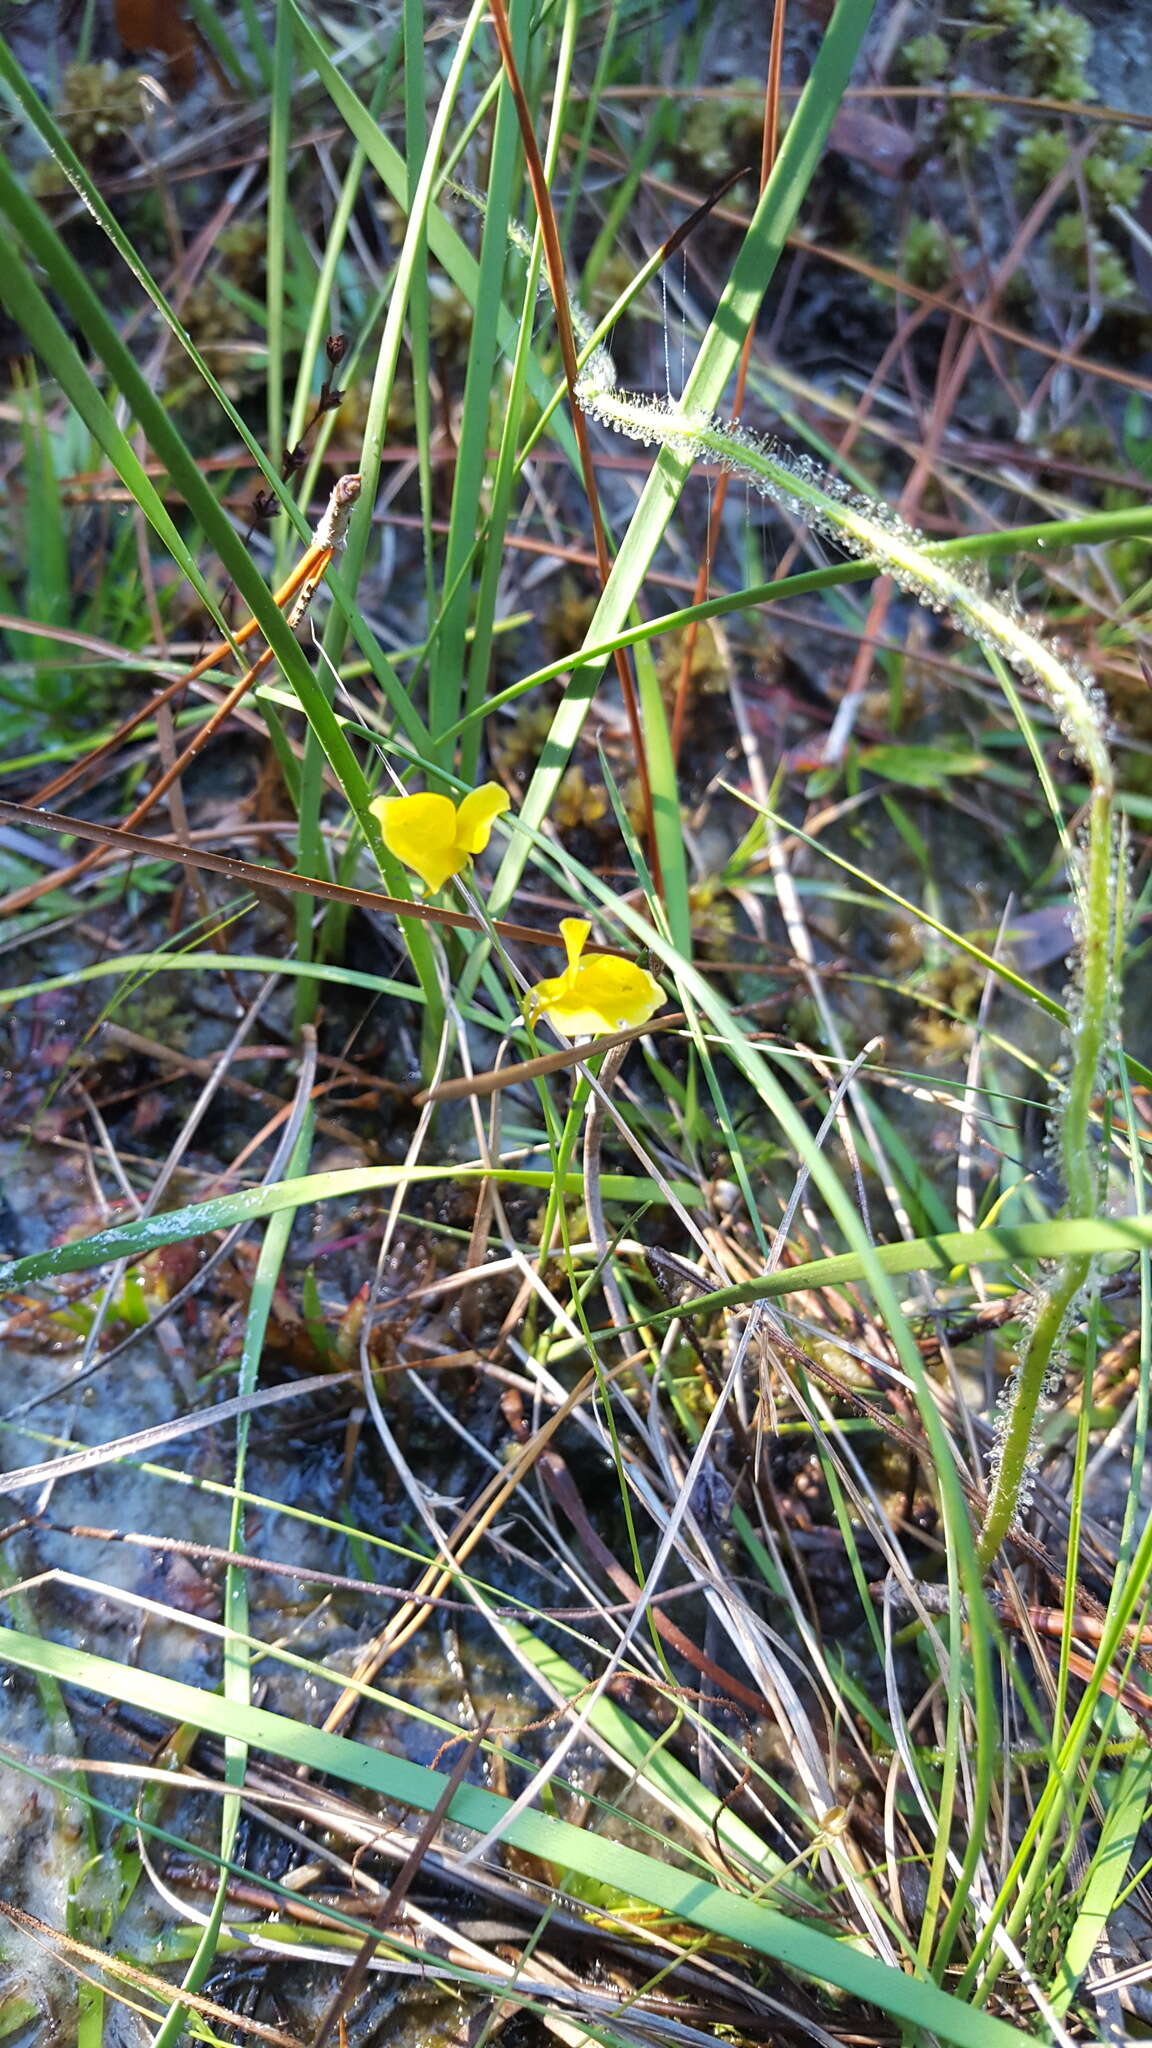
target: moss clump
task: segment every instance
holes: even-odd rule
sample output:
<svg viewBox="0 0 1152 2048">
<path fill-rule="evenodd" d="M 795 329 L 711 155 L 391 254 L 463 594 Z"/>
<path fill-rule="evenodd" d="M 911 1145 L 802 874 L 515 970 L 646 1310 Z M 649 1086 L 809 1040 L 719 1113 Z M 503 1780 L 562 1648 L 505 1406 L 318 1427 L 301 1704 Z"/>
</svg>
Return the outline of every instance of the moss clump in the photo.
<svg viewBox="0 0 1152 2048">
<path fill-rule="evenodd" d="M 562 835 L 581 828 L 595 830 L 608 815 L 609 804 L 607 791 L 602 783 L 589 781 L 582 766 L 577 762 L 566 769 L 560 781 L 550 812 L 551 821 Z"/>
<path fill-rule="evenodd" d="M 941 133 L 949 141 L 972 150 L 981 150 L 987 147 L 998 130 L 1003 118 L 1001 112 L 980 98 L 960 96 L 949 98 L 942 116 Z M 958 85 L 967 82 L 957 81 Z"/>
<path fill-rule="evenodd" d="M 119 71 L 110 63 L 88 64 L 75 63 L 65 69 L 55 113 L 60 129 L 80 160 L 94 171 L 115 167 L 128 134 L 142 122 L 145 116 L 141 73 L 131 70 Z M 34 195 L 47 201 L 71 192 L 67 174 L 53 156 L 45 156 L 33 164 L 28 182 Z"/>
<path fill-rule="evenodd" d="M 959 251 L 937 221 L 913 216 L 906 224 L 901 247 L 901 271 L 909 282 L 925 290 L 938 290 L 955 276 Z"/>
<path fill-rule="evenodd" d="M 465 296 L 448 278 L 434 272 L 429 276 L 429 333 L 441 363 L 463 364 L 467 361 L 473 328 L 473 310 Z"/>
<path fill-rule="evenodd" d="M 65 69 L 56 115 L 60 128 L 78 156 L 88 164 L 110 155 L 144 118 L 141 73 L 129 70 L 118 71 L 112 64 L 73 64 Z"/>
<path fill-rule="evenodd" d="M 581 301 L 597 323 L 634 282 L 638 266 L 625 249 L 613 249 L 605 256 L 592 280 L 586 275 Z"/>
<path fill-rule="evenodd" d="M 914 83 L 925 84 L 946 76 L 951 64 L 951 52 L 947 43 L 938 33 L 930 32 L 912 38 L 901 47 L 896 69 Z"/>
<path fill-rule="evenodd" d="M 710 877 L 690 887 L 689 901 L 693 935 L 702 953 L 708 957 L 728 957 L 731 953 L 737 936 L 737 916 L 725 885 L 719 878 Z"/>
<path fill-rule="evenodd" d="M 263 280 L 267 251 L 267 235 L 263 223 L 258 221 L 237 221 L 225 228 L 218 238 L 215 246 L 224 271 L 236 284 L 248 289 L 254 289 Z"/>
<path fill-rule="evenodd" d="M 723 96 L 699 100 L 688 108 L 675 139 L 675 153 L 681 164 L 715 183 L 743 164 L 753 165 L 759 161 L 762 130 L 763 89 L 752 79 L 735 79 Z"/>
<path fill-rule="evenodd" d="M 1031 11 L 1020 24 L 1016 42 L 1016 56 L 1035 90 L 1055 98 L 1081 100 L 1093 94 L 1084 69 L 1092 50 L 1093 30 L 1088 21 L 1068 8 L 1056 6 Z"/>
<path fill-rule="evenodd" d="M 1132 282 L 1125 262 L 1102 233 L 1079 213 L 1066 215 L 1055 223 L 1048 240 L 1048 252 L 1054 267 L 1068 276 L 1082 289 L 1094 288 L 1098 296 L 1106 300 L 1123 301 L 1131 295 Z"/>
<path fill-rule="evenodd" d="M 490 741 L 494 762 L 502 776 L 524 779 L 536 764 L 552 724 L 554 704 L 533 702 L 521 704 L 514 717 L 503 721 Z"/>
<path fill-rule="evenodd" d="M 249 333 L 247 316 L 224 293 L 216 280 L 208 276 L 185 299 L 182 311 L 185 328 L 211 370 L 218 375 L 234 364 L 235 345 Z M 183 380 L 187 372 L 183 358 L 172 355 L 172 374 Z"/>
<path fill-rule="evenodd" d="M 729 664 L 723 645 L 710 624 L 704 621 L 698 629 L 692 648 L 690 664 L 690 690 L 693 703 L 701 696 L 726 694 L 728 686 Z M 678 692 L 686 638 L 685 634 L 676 634 L 672 638 L 658 665 L 657 674 L 666 704 L 670 709 Z"/>
<path fill-rule="evenodd" d="M 1027 199 L 1036 196 L 1063 170 L 1068 161 L 1071 145 L 1065 130 L 1043 128 L 1021 138 L 1015 149 L 1015 178 L 1018 189 Z"/>
<path fill-rule="evenodd" d="M 941 1068 L 965 1056 L 972 1042 L 972 1019 L 979 1004 L 983 978 L 970 960 L 946 959 L 928 970 L 918 982 L 917 992 L 931 1004 L 913 1022 L 908 1036 L 928 1068 Z"/>
<path fill-rule="evenodd" d="M 353 448 L 361 446 L 369 413 L 371 386 L 369 381 L 358 381 L 345 386 L 335 416 L 335 433 L 338 441 Z M 398 366 L 389 398 L 387 417 L 387 435 L 392 442 L 411 440 L 415 426 L 415 402 L 410 367 L 405 361 Z"/>
<path fill-rule="evenodd" d="M 1033 0 L 975 0 L 975 14 L 996 30 L 1017 29 L 1026 22 L 1032 11 Z"/>
<path fill-rule="evenodd" d="M 389 396 L 386 419 L 387 435 L 392 440 L 411 440 L 416 426 L 416 400 L 410 360 L 404 357 L 397 366 Z M 372 388 L 371 377 L 365 377 L 358 381 L 346 384 L 340 395 L 340 403 L 335 412 L 337 438 L 345 436 L 355 450 L 362 444 L 370 410 Z"/>
<path fill-rule="evenodd" d="M 598 598 L 577 583 L 574 577 L 565 572 L 560 579 L 558 595 L 543 615 L 542 624 L 547 648 L 555 658 L 574 652 L 584 644 L 589 626 L 597 608 Z"/>
<path fill-rule="evenodd" d="M 1115 205 L 1129 208 L 1135 205 L 1140 196 L 1148 168 L 1145 152 L 1130 159 L 1106 150 L 1089 156 L 1084 163 L 1084 177 L 1089 193 L 1097 208 L 1102 212 Z"/>
<path fill-rule="evenodd" d="M 68 195 L 72 189 L 69 179 L 59 163 L 51 156 L 40 157 L 32 166 L 28 175 L 28 187 L 33 197 L 43 202 L 50 202 Z"/>
<path fill-rule="evenodd" d="M 1105 465 L 1115 459 L 1115 434 L 1106 422 L 1097 416 L 1086 416 L 1060 428 L 1050 436 L 1047 445 L 1050 453 L 1063 460 L 1091 467 Z"/>
</svg>

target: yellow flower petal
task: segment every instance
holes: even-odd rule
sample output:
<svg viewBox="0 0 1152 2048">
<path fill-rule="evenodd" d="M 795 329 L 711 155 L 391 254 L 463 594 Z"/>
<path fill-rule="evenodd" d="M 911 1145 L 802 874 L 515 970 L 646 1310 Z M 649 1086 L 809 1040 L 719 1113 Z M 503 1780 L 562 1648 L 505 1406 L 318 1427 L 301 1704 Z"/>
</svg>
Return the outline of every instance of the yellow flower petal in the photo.
<svg viewBox="0 0 1152 2048">
<path fill-rule="evenodd" d="M 393 855 L 417 873 L 431 892 L 439 890 L 450 877 L 462 871 L 470 855 L 456 844 L 457 818 L 456 808 L 449 797 L 439 794 L 425 793 L 406 797 L 376 799 L 370 808 L 380 822 L 384 844 Z"/>
<path fill-rule="evenodd" d="M 484 851 L 489 843 L 492 824 L 496 818 L 509 810 L 510 801 L 504 789 L 496 782 L 489 782 L 467 794 L 459 804 L 456 820 L 456 845 L 470 856 Z"/>
<path fill-rule="evenodd" d="M 562 1004 L 567 991 L 567 975 L 542 980 L 528 991 L 524 999 L 524 1006 L 528 1023 L 534 1025 L 542 1015 L 553 1015 L 556 1005 Z"/>
<path fill-rule="evenodd" d="M 560 929 L 567 957 L 567 971 L 563 979 L 567 980 L 576 972 L 578 962 L 591 931 L 591 924 L 584 920 L 566 918 L 561 920 Z"/>
<path fill-rule="evenodd" d="M 494 819 L 511 806 L 501 785 L 491 782 L 467 794 L 458 806 L 446 795 L 428 793 L 396 798 L 377 798 L 369 807 L 379 820 L 385 847 L 421 877 L 430 893 L 439 890 L 454 875 L 461 873 L 473 855 L 487 848 Z"/>
<path fill-rule="evenodd" d="M 573 1034 L 588 1031 L 612 1031 L 644 1024 L 663 1006 L 665 998 L 660 986 L 648 972 L 631 962 L 611 956 L 600 956 L 581 963 L 563 1008 L 569 1013 L 570 1021 L 561 1027 Z M 575 1021 L 574 1014 L 578 1003 L 580 1019 L 595 1018 L 598 1022 Z"/>
<path fill-rule="evenodd" d="M 645 1024 L 666 1001 L 663 992 L 652 975 L 632 962 L 613 955 L 597 955 L 585 960 L 580 957 L 591 927 L 583 920 L 565 919 L 560 926 L 569 962 L 564 974 L 541 981 L 530 992 L 528 1002 L 529 1021 L 534 1022 L 543 1015 L 570 1037 L 594 1036 Z"/>
</svg>

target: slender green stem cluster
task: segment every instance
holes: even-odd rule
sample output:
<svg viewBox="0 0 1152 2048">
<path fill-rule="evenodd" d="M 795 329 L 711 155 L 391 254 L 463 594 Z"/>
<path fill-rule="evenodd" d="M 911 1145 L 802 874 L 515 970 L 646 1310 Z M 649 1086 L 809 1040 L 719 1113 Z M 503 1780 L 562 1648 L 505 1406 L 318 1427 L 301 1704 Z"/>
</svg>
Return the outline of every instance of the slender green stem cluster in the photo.
<svg viewBox="0 0 1152 2048">
<path fill-rule="evenodd" d="M 607 351 L 596 349 L 588 360 L 577 395 L 589 415 L 642 443 L 671 448 L 687 459 L 707 463 L 743 480 L 852 554 L 875 562 L 899 587 L 953 622 L 1043 691 L 1092 786 L 1084 845 L 1073 866 L 1079 953 L 1067 1078 L 1059 1107 L 1059 1151 L 1066 1192 L 1065 1214 L 1083 1219 L 1097 1214 L 1102 1170 L 1091 1138 L 1091 1105 L 1110 1047 L 1113 1026 L 1111 976 L 1113 922 L 1119 915 L 1123 881 L 1115 852 L 1115 783 L 1103 705 L 1090 683 L 1007 605 L 989 595 L 964 568 L 935 555 L 918 533 L 888 509 L 865 498 L 810 459 L 740 427 L 620 391 Z M 990 1564 L 1018 1516 L 1026 1488 L 1036 1414 L 1057 1348 L 1078 1299 L 1091 1278 L 1091 1260 L 1079 1256 L 1058 1261 L 1046 1279 L 1009 1393 L 993 1461 L 990 1500 L 979 1543 L 982 1559 Z"/>
</svg>

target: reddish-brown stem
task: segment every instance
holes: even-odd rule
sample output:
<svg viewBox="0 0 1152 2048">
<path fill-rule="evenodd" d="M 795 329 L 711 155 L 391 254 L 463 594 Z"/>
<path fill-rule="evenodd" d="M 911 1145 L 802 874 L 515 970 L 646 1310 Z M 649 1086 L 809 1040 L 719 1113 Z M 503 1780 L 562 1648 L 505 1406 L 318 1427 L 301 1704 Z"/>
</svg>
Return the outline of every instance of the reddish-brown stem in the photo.
<svg viewBox="0 0 1152 2048">
<path fill-rule="evenodd" d="M 207 720 L 124 821 L 123 830 L 128 833 L 145 818 L 188 767 L 252 687 L 272 659 L 272 649 L 266 649 L 217 705 Z M 5 898 L 0 904 L 0 915 L 13 915 L 31 905 L 47 893 L 70 885 L 94 867 L 102 857 L 98 848 L 65 868 L 53 871 Z M 218 661 L 228 650 L 226 643 L 214 655 Z M 324 566 L 331 557 L 331 551 L 326 551 Z"/>
<path fill-rule="evenodd" d="M 329 902 L 410 918 L 448 928 L 476 932 L 486 929 L 475 915 L 430 904 L 395 898 L 383 892 L 355 888 L 209 851 L 203 847 L 186 847 L 173 840 L 153 837 L 79 818 L 0 800 L 0 823 L 12 823 L 20 827 L 39 826 L 57 833 L 88 839 L 131 858 L 147 858 L 215 872 L 249 889 L 313 896 Z M 556 932 L 493 919 L 491 928 L 509 942 L 556 949 L 559 943 Z M 589 944 L 588 953 L 611 950 Z M 52 886 L 60 886 L 60 874 L 53 872 Z"/>
<path fill-rule="evenodd" d="M 287 623 L 294 628 L 300 623 L 334 556 L 343 543 L 349 517 L 360 495 L 360 477 L 354 474 L 339 478 L 307 552 L 275 594 L 274 602 L 280 607 L 296 597 Z M 204 724 L 124 822 L 123 831 L 130 832 L 151 811 L 184 772 L 255 683 L 273 657 L 267 648 L 229 691 Z M 233 644 L 241 644 L 256 631 L 256 620 L 249 620 L 229 642 L 219 642 L 186 674 L 125 723 L 104 746 L 41 790 L 37 807 L 115 747 L 151 711 L 166 703 L 172 695 L 225 658 Z M 65 869 L 53 872 L 0 901 L 0 915 L 17 913 L 53 890 L 70 885 L 97 864 L 101 856 L 97 849 Z"/>
<path fill-rule="evenodd" d="M 585 418 L 577 397 L 578 359 L 558 230 L 543 163 L 515 58 L 504 0 L 491 0 L 490 13 L 521 130 L 528 174 L 538 214 L 574 428 L 593 529 L 598 569 L 602 584 L 606 584 L 611 568 Z M 647 848 L 656 889 L 663 898 L 664 889 L 640 710 L 627 651 L 618 648 L 614 657 L 635 757 L 643 811 Z"/>
</svg>

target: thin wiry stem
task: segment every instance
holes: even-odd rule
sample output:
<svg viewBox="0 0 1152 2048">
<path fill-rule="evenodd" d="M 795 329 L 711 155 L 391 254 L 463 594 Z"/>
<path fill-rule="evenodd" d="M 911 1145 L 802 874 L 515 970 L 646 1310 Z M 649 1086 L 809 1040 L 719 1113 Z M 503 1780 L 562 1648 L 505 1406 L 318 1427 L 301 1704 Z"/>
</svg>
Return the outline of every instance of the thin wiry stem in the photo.
<svg viewBox="0 0 1152 2048">
<path fill-rule="evenodd" d="M 611 358 L 600 348 L 587 361 L 579 393 L 586 412 L 646 445 L 667 445 L 745 481 L 854 555 L 870 559 L 923 605 L 947 617 L 1042 690 L 1092 784 L 1082 860 L 1073 867 L 1080 942 L 1067 1077 L 1058 1107 L 1059 1154 L 1066 1188 L 1065 1215 L 1089 1219 L 1099 1212 L 1101 1168 L 1091 1135 L 1091 1106 L 1112 1037 L 1111 962 L 1124 879 L 1115 852 L 1115 782 L 1103 706 L 1090 682 L 1012 610 L 979 587 L 962 565 L 927 552 L 922 536 L 891 512 L 843 484 L 807 457 L 733 425 L 620 391 Z M 1091 1277 L 1092 1260 L 1078 1255 L 1060 1261 L 1047 1278 L 1011 1390 L 993 1467 L 991 1496 L 979 1542 L 981 1560 L 990 1564 L 1020 1513 L 1030 1463 L 1035 1420 L 1043 1389 L 1067 1322 Z"/>
</svg>

